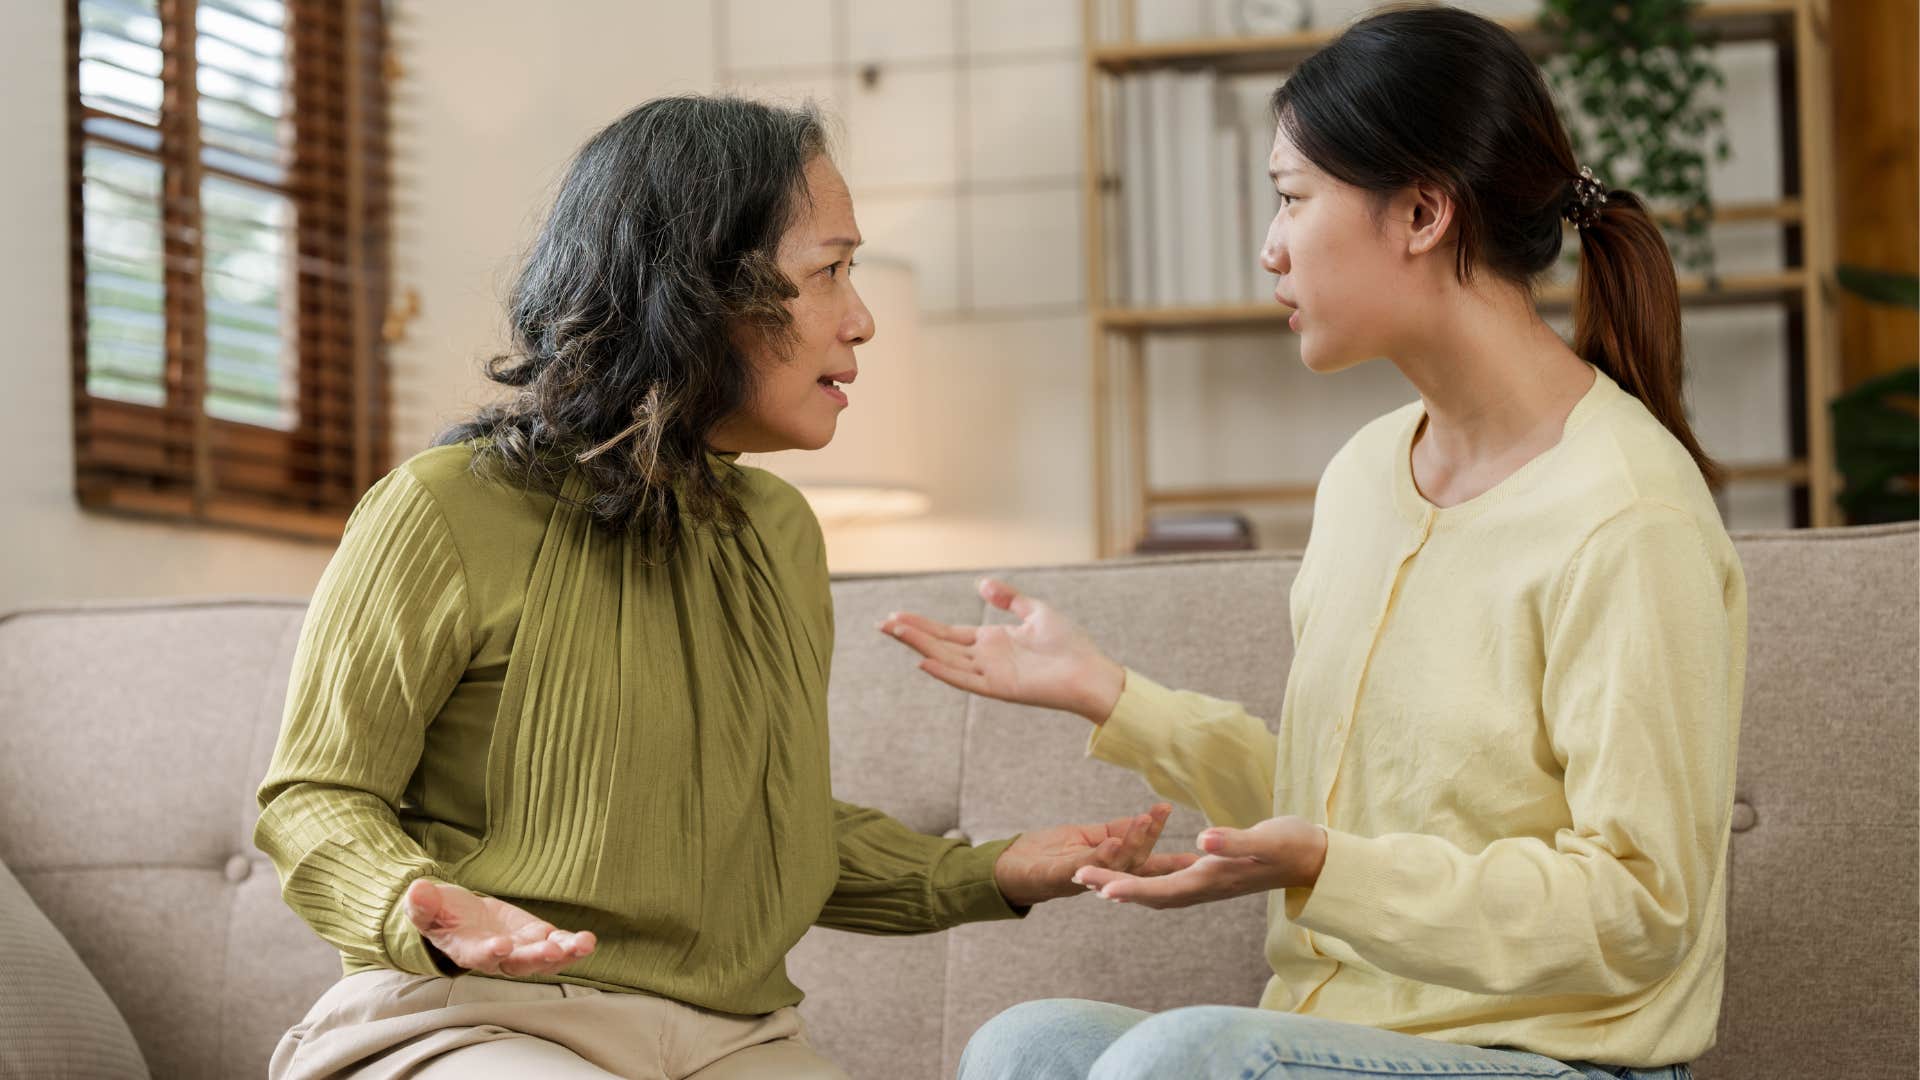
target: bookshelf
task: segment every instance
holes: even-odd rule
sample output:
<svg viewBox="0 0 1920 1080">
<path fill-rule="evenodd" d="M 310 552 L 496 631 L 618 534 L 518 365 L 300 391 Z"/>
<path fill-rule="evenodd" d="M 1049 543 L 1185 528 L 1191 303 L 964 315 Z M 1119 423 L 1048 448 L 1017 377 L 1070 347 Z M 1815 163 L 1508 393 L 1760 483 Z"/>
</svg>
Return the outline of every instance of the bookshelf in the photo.
<svg viewBox="0 0 1920 1080">
<path fill-rule="evenodd" d="M 1085 91 L 1085 202 L 1097 541 L 1101 558 L 1131 553 L 1154 512 L 1181 509 L 1232 509 L 1312 501 L 1312 483 L 1156 486 L 1149 475 L 1147 446 L 1152 420 L 1146 387 L 1146 345 L 1157 335 L 1261 330 L 1284 335 L 1290 310 L 1270 302 L 1138 303 L 1120 295 L 1115 280 L 1125 276 L 1126 185 L 1151 182 L 1151 175 L 1129 176 L 1118 122 L 1129 101 L 1123 82 L 1162 70 L 1279 76 L 1338 36 L 1343 25 L 1283 35 L 1135 41 L 1131 3 L 1083 0 Z M 1791 420 L 1786 461 L 1723 461 L 1732 483 L 1781 485 L 1793 492 L 1795 525 L 1838 525 L 1837 484 L 1827 403 L 1837 390 L 1837 331 L 1827 0 L 1726 0 L 1701 4 L 1695 22 L 1717 42 L 1771 44 L 1779 108 L 1782 200 L 1715 205 L 1715 223 L 1779 228 L 1787 269 L 1679 279 L 1683 308 L 1752 307 L 1784 311 Z M 1500 19 L 1539 58 L 1550 54 L 1551 44 L 1531 19 Z M 1540 290 L 1542 311 L 1567 313 L 1574 302 L 1570 286 L 1553 284 Z"/>
</svg>

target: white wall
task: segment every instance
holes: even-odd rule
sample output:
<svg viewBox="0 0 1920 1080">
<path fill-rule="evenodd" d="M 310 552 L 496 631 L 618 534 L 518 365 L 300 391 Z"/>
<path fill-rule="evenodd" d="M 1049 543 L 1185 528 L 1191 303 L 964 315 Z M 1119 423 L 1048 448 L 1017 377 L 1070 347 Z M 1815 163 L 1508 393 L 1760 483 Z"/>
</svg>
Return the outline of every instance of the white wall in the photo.
<svg viewBox="0 0 1920 1080">
<path fill-rule="evenodd" d="M 779 101 L 815 100 L 838 119 L 841 130 L 838 158 L 848 178 L 866 247 L 860 256 L 912 263 L 920 286 L 916 459 L 930 463 L 917 480 L 933 501 L 930 514 L 904 522 L 827 527 L 829 561 L 836 570 L 901 570 L 1083 561 L 1093 556 L 1091 419 L 1082 208 L 1081 82 L 1079 3 L 1061 0 L 721 0 L 716 77 L 723 88 Z M 842 426 L 862 423 L 861 386 Z M 860 74 L 870 64 L 879 74 L 870 84 Z M 763 463 L 780 472 L 782 454 Z"/>
<path fill-rule="evenodd" d="M 396 191 L 395 286 L 420 290 L 422 311 L 394 351 L 394 454 L 397 461 L 425 447 L 439 430 L 490 396 L 479 365 L 504 346 L 504 307 L 514 273 L 574 150 L 596 131 L 646 99 L 664 94 L 710 89 L 714 16 L 708 4 L 579 0 L 549 5 L 513 0 L 399 0 L 393 34 L 406 69 L 395 100 Z"/>
</svg>

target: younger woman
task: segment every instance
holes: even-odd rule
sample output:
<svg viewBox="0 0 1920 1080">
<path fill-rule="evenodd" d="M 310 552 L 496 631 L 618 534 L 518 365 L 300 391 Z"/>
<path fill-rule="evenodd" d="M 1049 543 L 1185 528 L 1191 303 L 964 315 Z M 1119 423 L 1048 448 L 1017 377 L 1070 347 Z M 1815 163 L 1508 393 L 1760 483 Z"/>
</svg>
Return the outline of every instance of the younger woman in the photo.
<svg viewBox="0 0 1920 1080">
<path fill-rule="evenodd" d="M 1078 879 L 1112 900 L 1165 908 L 1267 893 L 1272 979 L 1258 1009 L 1208 1005 L 1154 1016 L 1097 1001 L 1036 1001 L 1007 1010 L 976 1033 L 961 1064 L 962 1078 L 1485 1076 L 1670 1078 L 1713 1044 L 1722 991 L 1727 853 L 1747 633 L 1743 575 L 1708 489 L 1714 474 L 1684 416 L 1677 287 L 1665 243 L 1637 197 L 1594 181 L 1577 165 L 1535 64 L 1506 30 L 1456 8 L 1399 9 L 1364 19 L 1301 67 L 1273 96 L 1278 125 L 1269 165 L 1281 203 L 1261 253 L 1310 369 L 1327 374 L 1385 356 L 1421 398 L 1359 430 L 1324 471 L 1290 609 L 1295 651 L 1277 736 L 1233 703 L 1166 689 L 1110 660 L 1061 614 L 994 581 L 982 593 L 1020 624 L 962 629 L 903 614 L 882 626 L 922 654 L 925 671 L 967 691 L 1074 712 L 1093 722 L 1092 755 L 1140 771 L 1157 791 L 1208 815 L 1199 863 L 1158 879 L 1090 867 Z M 1536 312 L 1532 286 L 1557 258 L 1567 219 L 1578 229 L 1581 258 L 1576 332 L 1570 348 Z"/>
</svg>

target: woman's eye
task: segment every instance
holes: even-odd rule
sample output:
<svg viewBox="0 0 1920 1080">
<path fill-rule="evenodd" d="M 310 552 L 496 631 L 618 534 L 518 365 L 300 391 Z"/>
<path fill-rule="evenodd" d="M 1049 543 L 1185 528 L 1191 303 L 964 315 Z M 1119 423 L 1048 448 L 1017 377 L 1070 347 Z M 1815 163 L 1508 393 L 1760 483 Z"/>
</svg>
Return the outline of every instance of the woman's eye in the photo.
<svg viewBox="0 0 1920 1080">
<path fill-rule="evenodd" d="M 1296 197 L 1287 193 L 1277 193 L 1279 204 L 1282 208 L 1289 206 L 1294 201 Z"/>
<path fill-rule="evenodd" d="M 827 266 L 823 271 L 830 280 L 835 279 L 844 274 L 850 274 L 852 268 L 859 264 L 852 262 L 848 262 L 844 264 L 837 263 Z"/>
</svg>

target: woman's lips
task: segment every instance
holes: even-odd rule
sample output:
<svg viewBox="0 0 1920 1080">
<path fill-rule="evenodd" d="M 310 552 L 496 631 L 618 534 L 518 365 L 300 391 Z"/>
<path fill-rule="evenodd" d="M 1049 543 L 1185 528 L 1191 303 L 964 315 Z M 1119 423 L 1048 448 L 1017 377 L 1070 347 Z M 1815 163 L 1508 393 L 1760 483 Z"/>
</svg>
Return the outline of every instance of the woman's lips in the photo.
<svg viewBox="0 0 1920 1080">
<path fill-rule="evenodd" d="M 831 384 L 822 381 L 819 385 L 823 393 L 843 407 L 849 405 L 849 399 L 845 393 Z"/>
<path fill-rule="evenodd" d="M 1300 331 L 1301 323 L 1298 305 L 1285 296 L 1276 288 L 1273 295 L 1276 302 L 1282 306 L 1293 309 L 1289 316 L 1288 323 L 1289 328 L 1295 332 Z"/>
</svg>

